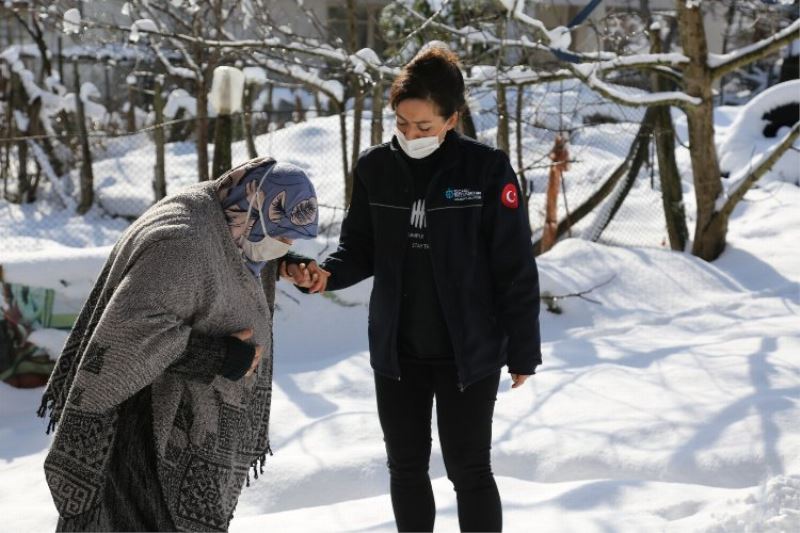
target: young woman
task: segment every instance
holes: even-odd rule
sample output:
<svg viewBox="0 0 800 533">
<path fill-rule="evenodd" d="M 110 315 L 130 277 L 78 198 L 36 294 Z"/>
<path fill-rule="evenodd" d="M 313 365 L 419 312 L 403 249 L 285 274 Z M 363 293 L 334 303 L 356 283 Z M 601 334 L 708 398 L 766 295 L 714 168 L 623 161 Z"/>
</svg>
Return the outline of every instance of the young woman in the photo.
<svg viewBox="0 0 800 533">
<path fill-rule="evenodd" d="M 312 238 L 317 234 L 317 208 L 315 191 L 302 169 L 262 157 L 235 168 L 217 180 L 198 184 L 156 203 L 129 228 L 114 247 L 70 335 L 45 391 L 40 416 L 50 413 L 50 428 L 57 429 L 44 465 L 47 482 L 60 516 L 58 531 L 226 531 L 249 469 L 259 467 L 269 449 L 268 430 L 272 381 L 272 313 L 259 276 L 269 261 L 285 256 L 293 239 Z M 276 268 L 272 262 L 270 281 L 274 285 Z"/>
<path fill-rule="evenodd" d="M 366 150 L 356 164 L 351 205 L 344 221 L 338 249 L 319 267 L 312 264 L 305 276 L 318 275 L 317 281 L 303 284 L 313 292 L 342 289 L 374 275 L 368 330 L 380 422 L 384 434 L 391 480 L 391 498 L 399 531 L 432 531 L 435 518 L 434 500 L 428 473 L 431 444 L 432 404 L 436 400 L 439 436 L 447 473 L 457 492 L 459 522 L 463 531 L 500 531 L 502 526 L 501 504 L 490 464 L 492 417 L 502 366 L 507 365 L 515 388 L 521 386 L 540 363 L 538 275 L 531 244 L 531 234 L 516 177 L 505 153 L 454 132 L 465 97 L 464 83 L 455 55 L 444 48 L 427 47 L 406 66 L 391 88 L 391 104 L 397 115 L 393 141 Z"/>
</svg>

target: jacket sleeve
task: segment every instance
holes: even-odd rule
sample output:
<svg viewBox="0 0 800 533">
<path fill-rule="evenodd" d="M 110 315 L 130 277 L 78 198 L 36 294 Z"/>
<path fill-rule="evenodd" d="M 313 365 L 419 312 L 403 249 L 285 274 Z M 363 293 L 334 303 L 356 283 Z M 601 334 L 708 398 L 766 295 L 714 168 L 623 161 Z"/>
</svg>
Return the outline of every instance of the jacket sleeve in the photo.
<svg viewBox="0 0 800 533">
<path fill-rule="evenodd" d="M 353 180 L 354 182 L 351 203 L 343 222 L 339 244 L 337 250 L 326 259 L 321 266 L 331 273 L 326 290 L 333 291 L 343 289 L 351 286 L 373 275 L 373 259 L 374 249 L 372 223 L 366 187 L 356 167 Z"/>
<path fill-rule="evenodd" d="M 186 348 L 177 360 L 167 368 L 168 372 L 180 375 L 187 379 L 207 384 L 211 383 L 216 376 L 220 374 L 227 355 L 227 346 L 224 337 L 210 336 L 195 330 L 191 330 L 188 337 Z"/>
<path fill-rule="evenodd" d="M 226 355 L 224 337 L 208 336 L 192 330 L 191 324 L 199 309 L 203 291 L 192 288 L 205 286 L 208 281 L 200 261 L 186 261 L 186 248 L 177 241 L 162 241 L 150 246 L 131 262 L 120 282 L 111 292 L 99 320 L 86 345 L 82 361 L 70 394 L 79 394 L 78 400 L 71 402 L 85 412 L 103 413 L 116 407 L 169 370 L 194 380 L 210 383 L 219 371 Z"/>
<path fill-rule="evenodd" d="M 539 288 L 538 273 L 531 240 L 531 232 L 523 198 L 514 172 L 506 154 L 498 150 L 486 189 L 483 212 L 484 229 L 489 246 L 490 266 L 499 318 L 508 335 L 508 372 L 529 375 L 534 374 L 536 366 L 541 365 L 541 355 L 539 317 Z"/>
</svg>

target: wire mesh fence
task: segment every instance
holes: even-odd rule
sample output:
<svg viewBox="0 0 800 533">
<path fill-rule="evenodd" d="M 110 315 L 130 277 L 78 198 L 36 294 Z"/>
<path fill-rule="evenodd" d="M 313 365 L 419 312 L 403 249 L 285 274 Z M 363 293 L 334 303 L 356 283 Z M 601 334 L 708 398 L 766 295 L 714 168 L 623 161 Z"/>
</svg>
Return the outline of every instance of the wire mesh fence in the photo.
<svg viewBox="0 0 800 533">
<path fill-rule="evenodd" d="M 32 246 L 35 240 L 47 239 L 62 245 L 79 247 L 109 244 L 131 222 L 156 201 L 156 130 L 164 131 L 164 166 L 167 194 L 198 181 L 198 150 L 194 138 L 196 119 L 186 118 L 128 133 L 91 132 L 89 136 L 95 199 L 93 208 L 81 217 L 75 214 L 83 162 L 78 155 L 60 177 L 46 167 L 40 138 L 6 140 L 2 164 L 4 193 L 0 205 L 0 239 L 4 248 L 15 250 Z M 549 154 L 559 133 L 569 138 L 569 169 L 563 174 L 558 202 L 558 218 L 569 220 L 576 208 L 592 196 L 627 156 L 640 127 L 642 111 L 625 109 L 603 101 L 579 84 L 562 84 L 528 87 L 520 98 L 509 97 L 509 155 L 513 166 L 526 185 L 531 226 L 537 239 L 541 234 L 545 218 L 545 201 L 551 164 Z M 339 115 L 318 116 L 316 110 L 297 110 L 279 123 L 262 112 L 234 116 L 233 165 L 255 156 L 269 155 L 302 168 L 315 184 L 321 208 L 321 224 L 334 229 L 345 215 L 345 154 L 349 165 L 352 155 L 353 111 L 345 115 L 346 144 L 342 144 L 342 126 Z M 620 184 L 594 211 L 571 224 L 566 235 L 618 245 L 663 246 L 667 240 L 656 166 L 647 163 L 626 192 Z M 494 92 L 471 94 L 470 106 L 478 140 L 496 146 L 500 113 Z M 19 150 L 22 143 L 28 144 L 27 176 L 39 176 L 37 200 L 30 205 L 8 201 L 14 196 L 15 178 L 19 173 Z M 368 147 L 372 117 L 365 110 L 362 124 L 361 149 Z M 383 115 L 383 140 L 390 140 L 394 118 L 390 111 Z M 54 139 L 66 147 L 77 143 L 80 137 L 73 133 Z M 609 222 L 615 198 L 624 193 L 628 194 Z M 245 120 L 249 121 L 253 142 L 247 143 Z M 207 133 L 213 141 L 215 123 L 211 119 Z M 522 102 L 522 113 L 517 113 L 514 100 Z M 213 155 L 213 144 L 207 147 L 209 162 Z"/>
<path fill-rule="evenodd" d="M 640 131 L 644 114 L 642 109 L 625 108 L 601 98 L 578 83 L 566 82 L 529 87 L 523 94 L 521 113 L 517 112 L 514 94 L 507 95 L 508 133 L 508 151 L 511 162 L 528 195 L 529 216 L 535 240 L 541 238 L 546 216 L 546 198 L 552 163 L 551 154 L 558 136 L 568 139 L 568 170 L 561 175 L 557 205 L 557 220 L 567 222 L 566 237 L 576 237 L 615 245 L 660 247 L 668 245 L 657 167 L 651 142 L 649 156 L 639 172 L 627 180 L 620 180 L 607 197 L 586 216 L 578 218 L 574 215 L 609 179 L 631 155 L 631 147 Z M 478 139 L 490 145 L 498 145 L 497 125 L 499 113 L 495 92 L 473 95 L 472 104 L 480 110 L 472 114 Z"/>
</svg>

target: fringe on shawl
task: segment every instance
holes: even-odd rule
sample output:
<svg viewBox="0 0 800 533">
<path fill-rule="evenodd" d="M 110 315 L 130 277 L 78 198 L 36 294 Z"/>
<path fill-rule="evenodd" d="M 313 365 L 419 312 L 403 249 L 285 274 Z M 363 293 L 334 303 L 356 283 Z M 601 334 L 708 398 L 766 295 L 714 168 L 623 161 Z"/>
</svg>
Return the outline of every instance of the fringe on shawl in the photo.
<svg viewBox="0 0 800 533">
<path fill-rule="evenodd" d="M 248 488 L 250 485 L 250 469 L 252 469 L 254 478 L 256 480 L 259 478 L 259 474 L 264 474 L 264 465 L 266 462 L 267 455 L 271 456 L 274 454 L 269 443 L 263 453 L 251 462 L 250 468 L 248 471 L 246 485 Z"/>
</svg>

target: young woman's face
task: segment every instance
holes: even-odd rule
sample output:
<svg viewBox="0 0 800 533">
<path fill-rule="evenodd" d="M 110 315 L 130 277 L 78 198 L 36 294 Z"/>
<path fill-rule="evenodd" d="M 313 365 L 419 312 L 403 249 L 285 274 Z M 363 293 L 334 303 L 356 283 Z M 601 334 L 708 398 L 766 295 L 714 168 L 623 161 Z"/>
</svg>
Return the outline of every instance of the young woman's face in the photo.
<svg viewBox="0 0 800 533">
<path fill-rule="evenodd" d="M 455 113 L 448 118 L 444 118 L 437 113 L 435 105 L 431 100 L 415 99 L 403 99 L 397 106 L 395 111 L 397 128 L 402 132 L 406 139 L 410 140 L 438 135 L 441 142 L 448 130 L 454 128 L 459 114 Z"/>
</svg>

